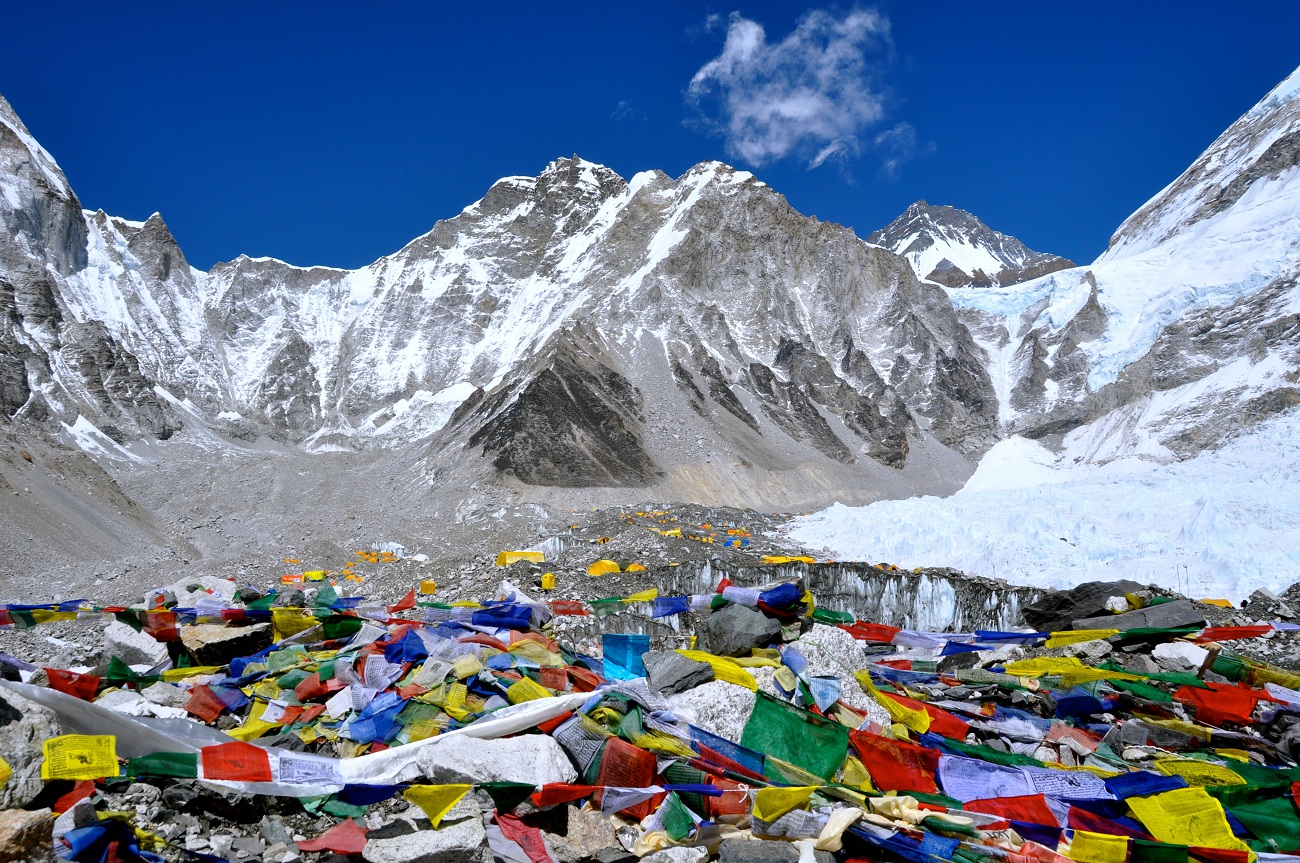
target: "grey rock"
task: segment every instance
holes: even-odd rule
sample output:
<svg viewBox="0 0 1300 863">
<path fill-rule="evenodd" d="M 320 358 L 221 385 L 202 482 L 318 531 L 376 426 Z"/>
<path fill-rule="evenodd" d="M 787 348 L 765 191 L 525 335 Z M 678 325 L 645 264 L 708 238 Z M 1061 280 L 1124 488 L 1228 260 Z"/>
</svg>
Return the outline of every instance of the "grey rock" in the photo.
<svg viewBox="0 0 1300 863">
<path fill-rule="evenodd" d="M 766 616 L 762 612 L 737 603 L 731 603 L 709 615 L 701 634 L 701 641 L 705 650 L 720 656 L 747 656 L 753 648 L 766 646 L 781 634 L 780 622 Z"/>
<path fill-rule="evenodd" d="M 418 757 L 417 766 L 431 783 L 478 783 L 499 781 L 522 782 L 539 786 L 549 783 L 572 783 L 577 777 L 576 770 L 561 746 L 551 736 L 538 734 L 490 740 L 455 736 L 425 748 Z"/>
<path fill-rule="evenodd" d="M 159 681 L 141 690 L 140 694 L 147 700 L 158 705 L 173 707 L 184 707 L 190 697 L 189 692 L 174 684 L 163 681 Z"/>
<path fill-rule="evenodd" d="M 1026 623 L 1039 631 L 1058 631 L 1071 628 L 1073 620 L 1099 614 L 1105 610 L 1106 600 L 1112 596 L 1120 596 L 1143 589 L 1142 585 L 1125 579 L 1111 582 L 1086 582 L 1066 591 L 1053 591 L 1045 594 L 1033 603 L 1024 607 L 1022 613 Z"/>
<path fill-rule="evenodd" d="M 1115 614 L 1081 618 L 1073 620 L 1073 629 L 1117 629 L 1123 631 L 1138 628 L 1172 628 L 1203 625 L 1205 621 L 1204 615 L 1191 600 L 1183 599 L 1150 606 L 1122 614 Z"/>
<path fill-rule="evenodd" d="M 704 684 L 714 679 L 714 672 L 710 665 L 690 659 L 675 651 L 651 651 L 644 653 L 642 659 L 646 669 L 648 682 L 652 688 L 667 696 Z"/>
<path fill-rule="evenodd" d="M 0 689 L 0 753 L 13 771 L 11 777 L 0 789 L 0 809 L 20 808 L 25 806 L 39 795 L 45 784 L 40 776 L 40 768 L 43 761 L 43 744 L 46 739 L 62 734 L 61 726 L 54 712 L 6 689 Z"/>
<path fill-rule="evenodd" d="M 597 858 L 604 854 L 610 855 L 626 853 L 618 841 L 616 822 L 598 811 L 582 810 L 571 806 L 567 808 L 567 820 L 563 836 L 547 832 L 543 832 L 543 840 L 548 850 L 557 863 L 579 863 Z"/>
<path fill-rule="evenodd" d="M 254 654 L 269 646 L 272 642 L 272 627 L 268 621 L 244 625 L 199 624 L 181 627 L 181 639 L 186 649 L 199 665 L 225 665 L 232 659 Z"/>
<path fill-rule="evenodd" d="M 730 838 L 720 844 L 718 854 L 720 863 L 796 863 L 799 859 L 799 849 L 789 842 Z M 828 852 L 814 851 L 817 863 L 834 863 L 834 855 Z"/>
<path fill-rule="evenodd" d="M 266 842 L 272 844 L 280 843 L 286 846 L 292 842 L 292 835 L 278 816 L 269 815 L 263 817 L 259 825 L 259 832 Z"/>
<path fill-rule="evenodd" d="M 110 656 L 115 656 L 129 665 L 143 665 L 154 666 L 166 659 L 168 655 L 166 646 L 145 632 L 138 632 L 126 624 L 115 620 L 106 627 L 104 633 L 106 650 Z"/>
<path fill-rule="evenodd" d="M 367 842 L 362 856 L 369 863 L 490 863 L 491 857 L 487 843 L 487 837 L 481 818 L 466 818 L 453 823 L 444 822 L 437 830 L 424 830 L 393 838 L 371 839 Z"/>
<path fill-rule="evenodd" d="M 710 857 L 707 849 L 698 847 L 671 847 L 652 853 L 640 859 L 645 863 L 702 863 Z"/>
</svg>

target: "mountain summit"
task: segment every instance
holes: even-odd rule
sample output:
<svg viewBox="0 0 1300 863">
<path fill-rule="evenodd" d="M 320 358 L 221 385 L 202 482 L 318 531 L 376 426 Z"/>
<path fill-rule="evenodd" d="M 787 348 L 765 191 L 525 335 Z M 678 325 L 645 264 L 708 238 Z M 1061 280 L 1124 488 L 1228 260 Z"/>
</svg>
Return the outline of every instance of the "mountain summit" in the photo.
<svg viewBox="0 0 1300 863">
<path fill-rule="evenodd" d="M 922 200 L 914 203 L 886 227 L 871 234 L 866 240 L 906 257 L 919 277 L 951 288 L 1008 286 L 1074 266 L 1071 261 L 1055 255 L 1033 251 L 1017 239 L 991 229 L 971 213 L 949 206 L 933 206 Z"/>
</svg>

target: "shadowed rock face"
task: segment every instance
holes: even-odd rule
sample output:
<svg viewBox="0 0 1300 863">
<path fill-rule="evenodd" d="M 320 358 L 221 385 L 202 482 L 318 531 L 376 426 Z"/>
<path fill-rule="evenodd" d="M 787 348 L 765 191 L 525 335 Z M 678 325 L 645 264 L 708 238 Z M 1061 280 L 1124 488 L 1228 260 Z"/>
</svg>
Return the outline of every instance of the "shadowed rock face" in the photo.
<svg viewBox="0 0 1300 863">
<path fill-rule="evenodd" d="M 481 425 L 470 439 L 470 445 L 481 445 L 484 456 L 492 456 L 495 468 L 528 484 L 570 487 L 605 486 L 644 486 L 660 472 L 644 449 L 638 432 L 641 397 L 625 378 L 565 339 L 558 344 L 549 364 L 531 377 L 512 401 L 499 407 L 489 404 L 478 419 Z"/>
</svg>

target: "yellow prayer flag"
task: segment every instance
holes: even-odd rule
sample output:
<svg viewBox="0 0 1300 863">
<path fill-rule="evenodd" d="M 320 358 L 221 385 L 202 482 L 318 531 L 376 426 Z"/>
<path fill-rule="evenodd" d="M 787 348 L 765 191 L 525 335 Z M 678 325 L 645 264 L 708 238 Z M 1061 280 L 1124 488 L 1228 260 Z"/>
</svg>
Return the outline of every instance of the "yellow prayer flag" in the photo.
<svg viewBox="0 0 1300 863">
<path fill-rule="evenodd" d="M 70 611 L 65 612 L 46 609 L 32 609 L 31 613 L 33 621 L 38 624 L 59 621 L 76 620 L 78 616 L 78 612 Z"/>
<path fill-rule="evenodd" d="M 1229 850 L 1250 851 L 1250 847 L 1236 837 L 1229 826 L 1221 804 L 1200 787 L 1189 787 L 1146 797 L 1130 797 L 1125 801 L 1154 838 L 1161 842 L 1172 844 Z"/>
<path fill-rule="evenodd" d="M 917 733 L 926 733 L 929 729 L 931 722 L 929 714 L 921 709 L 908 707 L 895 699 L 889 693 L 879 693 L 876 699 L 889 713 L 894 721 Z"/>
<path fill-rule="evenodd" d="M 754 677 L 747 671 L 731 659 L 717 656 L 703 651 L 678 649 L 678 653 L 691 659 L 709 664 L 714 671 L 715 679 L 742 686 L 752 691 L 757 691 L 758 685 Z"/>
<path fill-rule="evenodd" d="M 532 700 L 552 697 L 552 693 L 526 676 L 518 681 L 510 685 L 506 691 L 507 700 L 512 704 L 516 704 Z"/>
<path fill-rule="evenodd" d="M 659 593 L 657 588 L 650 588 L 650 589 L 637 592 L 623 599 L 622 602 L 626 603 L 641 602 L 648 602 L 652 601 L 658 597 Z"/>
<path fill-rule="evenodd" d="M 193 667 L 174 668 L 163 671 L 161 677 L 164 682 L 175 682 L 197 676 L 216 674 L 222 670 L 223 666 L 191 666 Z"/>
<path fill-rule="evenodd" d="M 1113 629 L 1100 629 L 1098 630 L 1075 630 L 1052 632 L 1045 645 L 1048 648 L 1061 647 L 1089 641 L 1106 639 L 1118 634 L 1119 630 Z"/>
<path fill-rule="evenodd" d="M 466 784 L 453 784 L 451 785 L 413 785 L 404 792 L 405 799 L 419 807 L 429 819 L 433 829 L 437 829 L 441 820 L 473 786 Z"/>
<path fill-rule="evenodd" d="M 453 664 L 452 671 L 456 679 L 461 680 L 478 674 L 483 668 L 481 661 L 472 654 L 467 654 L 456 659 Z"/>
<path fill-rule="evenodd" d="M 41 769 L 41 779 L 67 779 L 76 780 L 104 778 L 118 775 L 119 769 L 115 746 L 115 737 L 111 735 L 88 735 L 70 734 L 46 739 L 43 745 L 44 760 Z"/>
<path fill-rule="evenodd" d="M 1074 837 L 1066 854 L 1070 859 L 1084 863 L 1126 863 L 1129 841 L 1127 837 L 1102 834 L 1081 830 L 1074 830 Z"/>
<path fill-rule="evenodd" d="M 806 804 L 815 790 L 820 786 L 782 787 L 762 788 L 755 791 L 755 800 L 752 813 L 753 817 L 771 823 L 787 813 Z"/>
<path fill-rule="evenodd" d="M 1154 767 L 1163 774 L 1181 776 L 1191 786 L 1226 786 L 1247 784 L 1246 780 L 1231 769 L 1220 765 L 1197 760 L 1185 759 L 1166 759 L 1155 762 Z"/>
<path fill-rule="evenodd" d="M 0 788 L 3 788 L 12 775 L 12 767 L 0 756 Z"/>
<path fill-rule="evenodd" d="M 840 781 L 844 784 L 875 793 L 876 789 L 865 766 L 856 756 L 848 755 L 844 764 Z"/>
<path fill-rule="evenodd" d="M 271 608 L 274 640 L 278 641 L 314 627 L 317 622 L 313 616 L 298 608 Z"/>
</svg>

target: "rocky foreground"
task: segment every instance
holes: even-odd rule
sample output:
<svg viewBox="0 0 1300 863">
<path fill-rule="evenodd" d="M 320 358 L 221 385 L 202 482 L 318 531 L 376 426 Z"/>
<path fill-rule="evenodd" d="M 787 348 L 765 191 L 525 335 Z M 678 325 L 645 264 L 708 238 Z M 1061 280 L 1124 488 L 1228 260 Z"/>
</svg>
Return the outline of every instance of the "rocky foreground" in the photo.
<svg viewBox="0 0 1300 863">
<path fill-rule="evenodd" d="M 292 574 L 260 589 L 205 575 L 160 587 L 126 606 L 86 599 L 5 608 L 0 617 L 0 860 L 373 861 L 704 861 L 868 859 L 1122 863 L 1127 860 L 1278 861 L 1299 850 L 1300 585 L 1280 597 L 1258 592 L 1241 610 L 1122 581 L 1033 594 L 940 572 L 900 573 L 885 565 L 827 563 L 784 554 L 734 521 L 699 522 L 700 512 L 642 511 L 602 515 L 529 554 L 504 554 L 498 566 L 451 574 L 440 590 L 426 579 L 398 598 L 367 599 L 366 567 L 422 568 L 400 549 L 365 551 L 358 565 Z M 684 554 L 709 545 L 717 555 Z M 652 531 L 658 545 L 636 547 Z"/>
</svg>

